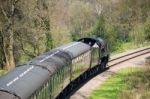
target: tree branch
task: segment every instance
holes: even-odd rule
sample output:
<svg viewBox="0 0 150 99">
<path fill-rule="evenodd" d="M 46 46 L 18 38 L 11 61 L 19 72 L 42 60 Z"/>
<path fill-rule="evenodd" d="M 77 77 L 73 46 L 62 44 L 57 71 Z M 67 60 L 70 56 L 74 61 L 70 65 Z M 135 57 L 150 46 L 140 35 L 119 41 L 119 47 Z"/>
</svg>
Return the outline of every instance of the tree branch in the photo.
<svg viewBox="0 0 150 99">
<path fill-rule="evenodd" d="M 20 39 L 21 44 L 21 48 L 25 54 L 31 57 L 35 57 L 37 55 L 34 55 L 30 52 L 24 49 L 24 46 L 22 40 Z"/>
<path fill-rule="evenodd" d="M 11 22 L 6 13 L 2 5 L 0 7 L 5 19 L 10 23 L 11 23 Z"/>
<path fill-rule="evenodd" d="M 15 8 L 16 3 L 20 0 L 16 0 L 12 1 L 12 3 L 11 14 L 13 17 Z"/>
</svg>

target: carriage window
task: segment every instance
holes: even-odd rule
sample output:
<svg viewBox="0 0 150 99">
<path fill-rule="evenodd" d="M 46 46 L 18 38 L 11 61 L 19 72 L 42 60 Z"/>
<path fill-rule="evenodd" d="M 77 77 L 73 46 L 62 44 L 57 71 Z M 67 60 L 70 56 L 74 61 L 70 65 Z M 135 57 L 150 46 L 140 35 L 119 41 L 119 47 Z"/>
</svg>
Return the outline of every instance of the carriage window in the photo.
<svg viewBox="0 0 150 99">
<path fill-rule="evenodd" d="M 93 45 L 92 52 L 92 67 L 97 65 L 99 63 L 100 51 L 98 45 L 96 43 Z"/>
<path fill-rule="evenodd" d="M 76 78 L 84 72 L 90 67 L 90 66 L 91 52 L 90 50 L 88 51 L 85 53 L 84 53 L 77 57 L 72 61 L 72 66 L 73 64 L 72 69 L 72 80 Z"/>
</svg>

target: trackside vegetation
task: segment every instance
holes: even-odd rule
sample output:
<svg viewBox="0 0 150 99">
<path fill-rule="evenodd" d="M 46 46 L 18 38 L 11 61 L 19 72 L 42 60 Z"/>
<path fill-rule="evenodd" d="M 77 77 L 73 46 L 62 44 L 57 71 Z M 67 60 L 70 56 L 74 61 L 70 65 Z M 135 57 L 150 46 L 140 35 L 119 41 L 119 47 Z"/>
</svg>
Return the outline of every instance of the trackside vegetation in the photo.
<svg viewBox="0 0 150 99">
<path fill-rule="evenodd" d="M 109 54 L 114 55 L 127 51 L 135 49 L 146 46 L 149 46 L 150 44 L 150 42 L 145 42 L 141 44 L 136 45 L 132 42 L 125 42 L 127 43 L 118 44 L 120 45 L 116 46 L 116 50 L 111 52 L 111 53 Z"/>
<path fill-rule="evenodd" d="M 110 77 L 110 79 L 106 80 L 101 86 L 94 91 L 93 92 L 90 97 L 90 99 L 149 99 L 150 95 L 150 68 L 143 68 L 145 69 L 137 68 L 126 68 L 121 70 L 117 73 Z"/>
<path fill-rule="evenodd" d="M 9 71 L 13 69 L 18 65 L 23 64 L 42 53 L 62 45 L 84 37 L 88 37 L 94 35 L 104 38 L 108 43 L 110 53 L 111 52 L 117 51 L 122 51 L 124 48 L 121 46 L 125 43 L 131 43 L 134 45 L 139 45 L 150 41 L 150 0 L 0 0 L 0 69 L 4 69 Z M 131 44 L 127 49 L 131 47 Z"/>
</svg>

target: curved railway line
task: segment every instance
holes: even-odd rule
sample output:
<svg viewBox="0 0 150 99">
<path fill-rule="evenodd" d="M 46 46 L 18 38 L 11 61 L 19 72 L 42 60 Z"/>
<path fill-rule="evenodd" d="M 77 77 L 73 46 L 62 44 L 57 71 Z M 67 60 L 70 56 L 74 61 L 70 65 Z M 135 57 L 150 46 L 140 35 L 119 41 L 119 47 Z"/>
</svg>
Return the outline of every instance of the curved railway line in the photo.
<svg viewBox="0 0 150 99">
<path fill-rule="evenodd" d="M 150 47 L 146 47 L 146 48 L 141 49 L 131 52 L 130 52 L 126 54 L 114 57 L 109 60 L 108 66 L 111 67 L 121 63 L 129 60 L 137 57 L 145 54 L 150 53 Z"/>
<path fill-rule="evenodd" d="M 146 54 L 150 54 L 150 46 L 148 47 L 146 47 L 131 51 L 126 53 L 120 54 L 116 56 L 111 57 L 111 59 L 110 59 L 106 70 L 102 71 L 98 73 L 95 73 L 95 76 L 103 72 L 107 72 L 105 71 L 111 68 L 116 66 L 117 65 L 130 60 L 135 58 Z M 76 98 L 72 98 L 72 97 L 77 90 L 78 90 L 86 83 L 94 77 L 94 75 L 92 76 L 88 79 L 76 87 L 73 91 L 69 93 L 68 97 L 65 99 L 74 99 Z M 84 99 L 86 99 L 85 97 Z"/>
</svg>

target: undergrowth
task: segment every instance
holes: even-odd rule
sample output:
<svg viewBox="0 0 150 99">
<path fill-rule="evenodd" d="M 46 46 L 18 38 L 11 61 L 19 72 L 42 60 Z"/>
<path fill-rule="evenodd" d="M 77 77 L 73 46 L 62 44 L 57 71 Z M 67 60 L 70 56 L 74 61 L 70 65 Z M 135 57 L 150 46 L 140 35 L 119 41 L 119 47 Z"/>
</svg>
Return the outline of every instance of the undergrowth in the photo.
<svg viewBox="0 0 150 99">
<path fill-rule="evenodd" d="M 120 70 L 119 72 L 115 74 L 107 80 L 98 88 L 91 94 L 90 99 L 150 99 L 150 69 L 148 68 L 143 69 L 135 68 L 128 68 L 126 69 Z"/>
</svg>

